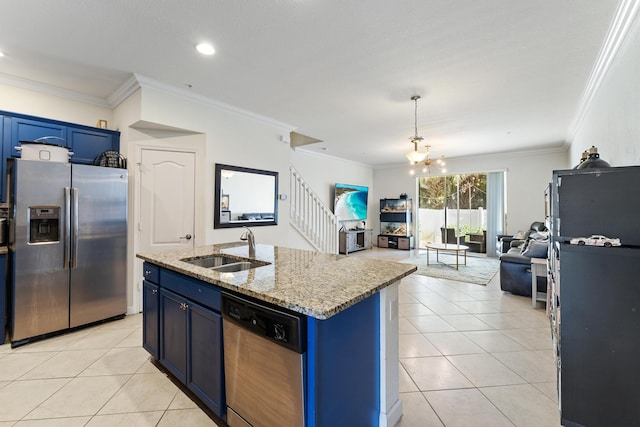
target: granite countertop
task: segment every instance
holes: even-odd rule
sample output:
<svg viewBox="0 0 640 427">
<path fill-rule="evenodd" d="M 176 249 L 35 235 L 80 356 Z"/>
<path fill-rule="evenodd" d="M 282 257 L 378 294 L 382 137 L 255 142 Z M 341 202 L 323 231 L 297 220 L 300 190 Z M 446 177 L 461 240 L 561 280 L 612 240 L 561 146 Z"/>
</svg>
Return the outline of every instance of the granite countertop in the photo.
<svg viewBox="0 0 640 427">
<path fill-rule="evenodd" d="M 7 254 L 8 252 L 8 247 L 6 246 L 0 246 L 0 255 L 3 254 Z"/>
<path fill-rule="evenodd" d="M 206 257 L 215 254 L 223 254 L 248 259 L 248 249 L 245 243 L 231 243 L 198 247 L 193 249 L 138 253 L 137 257 L 154 264 L 226 289 L 242 294 L 319 319 L 326 319 L 340 312 L 417 270 L 415 265 L 357 257 L 352 257 L 267 245 L 256 245 L 256 260 L 269 263 L 265 266 L 233 273 L 223 273 L 180 261 L 186 258 Z"/>
</svg>

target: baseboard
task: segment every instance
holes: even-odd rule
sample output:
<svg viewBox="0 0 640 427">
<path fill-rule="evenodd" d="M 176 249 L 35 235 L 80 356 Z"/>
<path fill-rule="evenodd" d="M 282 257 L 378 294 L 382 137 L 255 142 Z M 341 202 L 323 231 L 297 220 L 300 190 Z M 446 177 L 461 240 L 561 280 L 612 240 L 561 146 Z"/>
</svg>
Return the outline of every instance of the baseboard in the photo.
<svg viewBox="0 0 640 427">
<path fill-rule="evenodd" d="M 399 398 L 392 406 L 387 413 L 381 412 L 379 422 L 379 427 L 394 427 L 400 420 L 403 414 L 402 402 Z"/>
</svg>

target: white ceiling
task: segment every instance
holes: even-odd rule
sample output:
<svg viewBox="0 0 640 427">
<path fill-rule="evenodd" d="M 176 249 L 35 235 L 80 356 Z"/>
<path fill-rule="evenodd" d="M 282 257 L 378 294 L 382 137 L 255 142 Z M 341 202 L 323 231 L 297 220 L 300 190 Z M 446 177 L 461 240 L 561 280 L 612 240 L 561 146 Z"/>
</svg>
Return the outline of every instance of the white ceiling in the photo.
<svg viewBox="0 0 640 427">
<path fill-rule="evenodd" d="M 376 166 L 405 162 L 404 153 L 412 148 L 408 138 L 414 134 L 414 93 L 423 96 L 418 105 L 418 132 L 432 148 L 432 155 L 451 157 L 562 146 L 567 140 L 585 88 L 616 11 L 618 0 L 395 0 L 225 0 L 60 0 L 0 0 L 0 52 L 0 74 L 18 77 L 105 99 L 135 73 L 289 124 L 301 133 L 324 141 L 304 148 Z M 201 41 L 211 41 L 217 52 L 211 58 L 198 55 L 193 47 Z"/>
</svg>

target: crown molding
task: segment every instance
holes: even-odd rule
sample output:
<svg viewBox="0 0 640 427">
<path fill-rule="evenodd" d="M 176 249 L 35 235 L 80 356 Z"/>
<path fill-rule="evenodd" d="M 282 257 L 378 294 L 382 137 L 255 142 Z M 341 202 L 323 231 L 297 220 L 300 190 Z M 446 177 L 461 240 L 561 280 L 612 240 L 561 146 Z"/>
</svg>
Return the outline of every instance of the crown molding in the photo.
<svg viewBox="0 0 640 427">
<path fill-rule="evenodd" d="M 197 103 L 223 111 L 241 115 L 268 125 L 280 128 L 289 133 L 297 128 L 293 125 L 283 122 L 237 107 L 218 101 L 202 95 L 196 94 L 190 91 L 166 84 L 140 74 L 134 73 L 114 94 L 114 102 L 121 102 L 129 96 L 139 88 L 156 90 L 188 101 Z"/>
<path fill-rule="evenodd" d="M 266 124 L 280 128 L 289 133 L 297 128 L 293 125 L 251 112 L 216 100 L 165 84 L 145 76 L 134 73 L 106 99 L 88 95 L 20 77 L 7 74 L 0 72 L 0 84 L 11 86 L 56 96 L 67 99 L 111 109 L 115 108 L 139 89 L 152 89 L 223 111 L 229 112 L 241 115 Z"/>
<path fill-rule="evenodd" d="M 468 159 L 475 160 L 483 158 L 489 158 L 493 159 L 517 157 L 529 157 L 539 155 L 561 153 L 566 153 L 568 148 L 563 145 L 558 145 L 554 146 L 549 146 L 536 149 L 532 149 L 504 151 L 497 151 L 488 153 L 474 154 L 454 157 L 448 156 L 444 157 L 446 161 L 459 160 L 466 160 Z M 405 162 L 399 163 L 376 165 L 374 169 L 391 169 L 403 166 L 411 166 L 406 161 Z"/>
<path fill-rule="evenodd" d="M 303 147 L 291 147 L 291 150 L 295 153 L 299 153 L 305 155 L 327 159 L 335 161 L 339 161 L 356 165 L 374 170 L 374 166 L 364 163 L 353 160 L 343 158 L 331 155 L 325 153 L 321 153 L 316 151 L 312 151 Z"/>
<path fill-rule="evenodd" d="M 75 91 L 61 88 L 32 80 L 16 76 L 3 73 L 0 73 L 0 83 L 15 87 L 46 94 L 84 103 L 91 104 L 106 108 L 110 108 L 111 106 L 105 99 L 80 93 Z"/>
<path fill-rule="evenodd" d="M 640 0 L 621 0 L 598 57 L 592 71 L 588 82 L 576 111 L 575 117 L 569 129 L 569 135 L 565 142 L 565 147 L 570 146 L 577 133 L 581 126 L 594 98 L 597 93 L 629 31 L 632 26 L 640 8 Z"/>
<path fill-rule="evenodd" d="M 124 83 L 117 88 L 107 99 L 107 101 L 111 107 L 111 108 L 115 108 L 119 105 L 139 89 L 142 88 L 141 87 L 135 74 L 131 74 Z"/>
</svg>

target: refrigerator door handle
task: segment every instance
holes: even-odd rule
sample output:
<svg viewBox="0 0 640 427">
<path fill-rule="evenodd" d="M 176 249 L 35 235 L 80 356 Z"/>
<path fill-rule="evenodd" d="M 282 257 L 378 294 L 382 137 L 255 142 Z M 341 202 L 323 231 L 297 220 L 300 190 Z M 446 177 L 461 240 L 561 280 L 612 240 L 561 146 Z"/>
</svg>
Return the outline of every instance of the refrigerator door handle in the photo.
<svg viewBox="0 0 640 427">
<path fill-rule="evenodd" d="M 78 233 L 79 229 L 78 206 L 78 188 L 71 188 L 72 196 L 72 203 L 73 207 L 72 216 L 73 225 L 72 234 L 72 244 L 71 269 L 77 269 L 78 253 L 78 247 L 79 237 Z"/>
<path fill-rule="evenodd" d="M 64 211 L 65 215 L 64 226 L 64 254 L 63 269 L 68 269 L 70 264 L 71 240 L 70 236 L 71 228 L 71 191 L 69 187 L 64 187 L 64 200 L 65 206 Z"/>
</svg>

